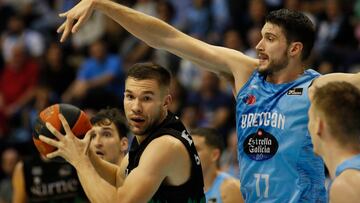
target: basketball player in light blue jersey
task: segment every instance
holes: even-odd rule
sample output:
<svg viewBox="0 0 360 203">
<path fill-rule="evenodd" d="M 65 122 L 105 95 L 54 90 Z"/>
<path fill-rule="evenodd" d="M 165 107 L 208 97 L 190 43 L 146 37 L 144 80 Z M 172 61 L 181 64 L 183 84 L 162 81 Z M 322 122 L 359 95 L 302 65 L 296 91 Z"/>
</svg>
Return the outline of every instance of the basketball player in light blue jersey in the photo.
<svg viewBox="0 0 360 203">
<path fill-rule="evenodd" d="M 205 43 L 189 36 L 160 20 L 109 0 L 82 0 L 73 9 L 59 15 L 67 20 L 59 27 L 58 32 L 63 32 L 61 38 L 62 43 L 72 33 L 76 32 L 87 20 L 94 10 L 98 10 L 114 20 L 135 36 L 154 48 L 166 50 L 203 68 L 231 78 L 237 103 L 236 110 L 236 115 L 238 138 L 238 151 L 240 170 L 241 191 L 246 202 L 326 202 L 326 192 L 324 186 L 324 172 L 323 161 L 313 153 L 311 139 L 307 129 L 309 101 L 308 96 L 308 91 L 313 83 L 320 85 L 336 80 L 349 82 L 360 87 L 360 74 L 333 74 L 322 76 L 307 67 L 305 63 L 313 47 L 315 36 L 314 24 L 302 13 L 283 9 L 271 12 L 268 16 L 266 22 L 261 31 L 262 38 L 256 47 L 258 54 L 258 59 L 249 57 L 238 51 Z"/>
<path fill-rule="evenodd" d="M 209 128 L 198 128 L 191 131 L 190 133 L 192 137 L 200 159 L 204 178 L 205 195 L 207 203 L 240 203 L 244 202 L 244 201 L 240 192 L 240 184 L 239 180 L 233 177 L 229 174 L 219 170 L 219 161 L 224 145 L 223 141 L 219 134 L 215 129 Z"/>
<path fill-rule="evenodd" d="M 333 181 L 329 188 L 329 199 L 331 203 L 357 203 L 360 199 L 360 90 L 348 83 L 344 82 L 331 82 L 322 87 L 316 89 L 311 99 L 311 106 L 309 110 L 309 130 L 311 134 L 314 147 L 314 152 L 323 158 Z"/>
</svg>

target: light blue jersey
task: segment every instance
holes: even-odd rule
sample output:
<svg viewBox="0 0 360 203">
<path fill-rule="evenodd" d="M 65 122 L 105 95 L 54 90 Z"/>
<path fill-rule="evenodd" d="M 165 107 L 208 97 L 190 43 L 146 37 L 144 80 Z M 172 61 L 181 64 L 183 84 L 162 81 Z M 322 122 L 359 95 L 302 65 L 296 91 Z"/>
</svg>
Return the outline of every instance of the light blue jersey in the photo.
<svg viewBox="0 0 360 203">
<path fill-rule="evenodd" d="M 347 160 L 346 160 L 336 167 L 335 177 L 339 176 L 342 172 L 348 169 L 352 169 L 359 170 L 360 172 L 360 154 L 356 155 Z"/>
<path fill-rule="evenodd" d="M 211 187 L 205 192 L 206 202 L 209 203 L 222 203 L 221 194 L 220 189 L 221 185 L 226 179 L 233 178 L 232 176 L 226 173 L 222 172 L 218 174 L 218 175 L 215 179 Z"/>
<path fill-rule="evenodd" d="M 272 202 L 276 203 L 281 202 L 304 202 L 308 203 L 317 202 L 326 202 L 326 192 L 324 184 L 325 180 L 323 161 L 313 153 L 313 148 L 307 126 L 308 122 L 308 111 L 310 104 L 308 97 L 308 89 L 313 79 L 320 75 L 315 70 L 306 70 L 303 75 L 294 81 L 283 84 L 273 84 L 266 81 L 262 75 L 255 71 L 249 80 L 239 92 L 237 96 L 236 114 L 236 118 L 238 138 L 238 156 L 240 168 L 240 172 L 241 192 L 246 202 Z"/>
</svg>

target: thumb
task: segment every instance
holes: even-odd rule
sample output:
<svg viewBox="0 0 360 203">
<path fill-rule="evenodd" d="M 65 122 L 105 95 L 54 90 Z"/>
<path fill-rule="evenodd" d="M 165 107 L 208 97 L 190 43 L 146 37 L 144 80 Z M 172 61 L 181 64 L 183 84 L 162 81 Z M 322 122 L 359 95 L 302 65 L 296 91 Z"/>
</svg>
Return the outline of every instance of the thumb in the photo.
<svg viewBox="0 0 360 203">
<path fill-rule="evenodd" d="M 87 132 L 89 133 L 86 133 L 86 134 L 82 141 L 86 144 L 85 150 L 85 154 L 86 156 L 89 152 L 90 148 L 90 146 L 92 139 L 91 133 Z"/>
</svg>

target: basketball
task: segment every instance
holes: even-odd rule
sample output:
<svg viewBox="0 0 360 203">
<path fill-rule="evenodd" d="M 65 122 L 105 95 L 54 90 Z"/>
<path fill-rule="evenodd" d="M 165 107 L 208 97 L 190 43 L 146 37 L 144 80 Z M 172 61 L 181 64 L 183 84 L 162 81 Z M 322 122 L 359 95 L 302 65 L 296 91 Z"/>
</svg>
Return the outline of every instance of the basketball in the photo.
<svg viewBox="0 0 360 203">
<path fill-rule="evenodd" d="M 92 126 L 91 125 L 90 120 L 86 114 L 82 110 L 75 106 L 68 104 L 54 104 L 41 111 L 36 119 L 34 126 L 33 139 L 35 145 L 40 154 L 44 156 L 56 150 L 56 148 L 43 142 L 39 139 L 39 135 L 43 135 L 52 139 L 57 139 L 46 127 L 45 123 L 48 122 L 56 129 L 63 134 L 65 133 L 61 122 L 58 116 L 60 113 L 64 116 L 70 127 L 75 136 L 79 138 L 83 138 L 88 130 L 90 130 Z"/>
</svg>

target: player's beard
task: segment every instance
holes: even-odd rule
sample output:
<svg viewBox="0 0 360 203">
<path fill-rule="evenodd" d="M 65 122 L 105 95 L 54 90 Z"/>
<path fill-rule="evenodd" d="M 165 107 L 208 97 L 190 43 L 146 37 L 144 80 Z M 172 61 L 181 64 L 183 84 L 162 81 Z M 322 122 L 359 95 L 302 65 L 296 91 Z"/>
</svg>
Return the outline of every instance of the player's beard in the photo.
<svg viewBox="0 0 360 203">
<path fill-rule="evenodd" d="M 156 129 L 162 121 L 160 121 L 161 117 L 161 111 L 160 111 L 155 115 L 154 115 L 151 123 L 150 123 L 146 126 L 144 126 L 144 129 L 136 134 L 138 136 L 146 136 L 148 135 Z"/>
<path fill-rule="evenodd" d="M 280 59 L 272 60 L 271 60 L 267 67 L 267 68 L 259 70 L 259 73 L 264 76 L 270 76 L 284 69 L 288 66 L 289 62 L 289 58 L 288 58 L 286 49 L 281 57 L 278 58 Z"/>
</svg>

